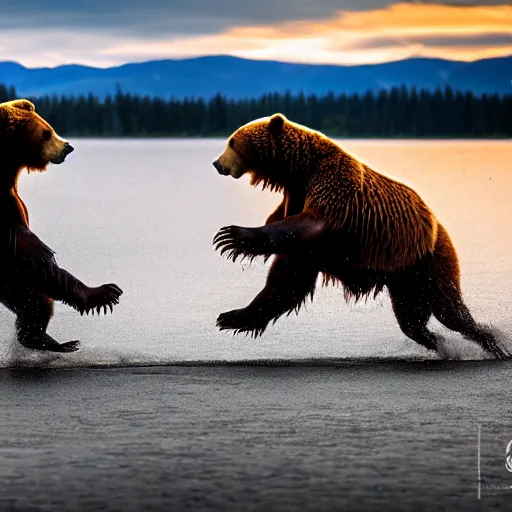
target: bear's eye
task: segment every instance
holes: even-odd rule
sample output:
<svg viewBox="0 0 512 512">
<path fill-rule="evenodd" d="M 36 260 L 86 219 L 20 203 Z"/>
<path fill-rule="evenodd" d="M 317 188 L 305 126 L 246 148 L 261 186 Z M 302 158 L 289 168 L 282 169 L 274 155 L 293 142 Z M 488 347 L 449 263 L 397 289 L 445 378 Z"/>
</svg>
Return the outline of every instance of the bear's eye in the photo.
<svg viewBox="0 0 512 512">
<path fill-rule="evenodd" d="M 43 133 L 42 138 L 43 136 L 43 140 L 47 141 L 51 138 L 52 134 L 50 130 L 45 130 Z"/>
<path fill-rule="evenodd" d="M 229 141 L 229 147 L 232 148 L 233 148 L 235 143 L 234 138 L 231 138 Z"/>
</svg>

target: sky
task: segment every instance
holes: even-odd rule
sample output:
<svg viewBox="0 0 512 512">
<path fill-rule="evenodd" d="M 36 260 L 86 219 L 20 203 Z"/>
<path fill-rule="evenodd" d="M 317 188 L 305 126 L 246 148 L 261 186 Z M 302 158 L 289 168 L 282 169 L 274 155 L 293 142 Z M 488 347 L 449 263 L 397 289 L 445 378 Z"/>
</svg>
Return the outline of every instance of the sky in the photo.
<svg viewBox="0 0 512 512">
<path fill-rule="evenodd" d="M 372 0 L 63 0 L 14 0 L 3 5 L 0 20 L 0 61 L 16 61 L 28 67 L 54 66 L 73 63 L 104 67 L 148 60 L 224 54 L 250 58 L 315 63 L 350 64 L 382 62 L 416 56 L 438 57 L 466 61 L 512 54 L 512 2 L 494 1 L 466 1 L 436 2 Z"/>
</svg>

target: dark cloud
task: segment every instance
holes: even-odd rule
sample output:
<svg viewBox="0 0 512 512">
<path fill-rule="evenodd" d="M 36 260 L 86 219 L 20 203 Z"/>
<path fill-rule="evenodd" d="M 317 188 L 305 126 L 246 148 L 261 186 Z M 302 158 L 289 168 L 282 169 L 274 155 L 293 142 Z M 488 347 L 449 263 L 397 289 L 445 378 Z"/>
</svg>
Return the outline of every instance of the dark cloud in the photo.
<svg viewBox="0 0 512 512">
<path fill-rule="evenodd" d="M 512 45 L 512 33 L 506 33 L 502 34 L 487 34 L 456 36 L 458 35 L 446 36 L 439 36 L 419 35 L 403 37 L 395 37 L 387 36 L 362 39 L 352 43 L 344 44 L 338 48 L 333 45 L 328 48 L 331 50 L 366 50 L 370 49 L 412 45 L 416 44 L 420 44 L 426 47 L 464 47 L 468 48 L 479 47 L 498 47 L 508 45 Z"/>
<path fill-rule="evenodd" d="M 210 34 L 219 32 L 238 25 L 249 25 L 298 20 L 325 19 L 330 18 L 336 10 L 369 10 L 385 7 L 395 2 L 387 0 L 198 0 L 47 0 L 14 0 L 2 6 L 2 14 L 0 18 L 0 30 L 14 30 L 35 28 L 108 31 L 127 36 L 151 38 L 166 37 L 183 34 Z M 408 3 L 441 3 L 455 5 L 496 5 L 507 4 L 502 1 L 479 1 L 473 2 L 453 0 L 449 2 L 428 1 L 424 2 L 412 1 Z"/>
<path fill-rule="evenodd" d="M 1 10 L 0 28 L 42 27 L 112 29 L 126 33 L 135 29 L 134 36 L 149 35 L 168 35 L 173 33 L 192 33 L 196 34 L 213 33 L 238 25 L 246 25 L 304 19 L 319 19 L 328 18 L 338 9 L 360 9 L 362 3 L 368 9 L 385 6 L 388 2 L 384 0 L 371 0 L 366 2 L 330 0 L 260 0 L 254 1 L 234 0 L 137 0 L 110 1 L 106 0 L 47 0 L 43 3 L 39 0 L 15 0 Z"/>
<path fill-rule="evenodd" d="M 215 45 L 216 38 L 196 39 L 188 36 L 212 36 L 238 26 L 279 24 L 285 21 L 332 20 L 336 12 L 345 11 L 349 19 L 349 11 L 368 11 L 384 8 L 401 2 L 390 0 L 11 0 L 4 0 L 0 13 L 0 60 L 15 60 L 31 67 L 59 65 L 65 63 L 79 63 L 98 66 L 116 65 L 125 62 L 216 53 L 225 53 L 258 58 L 294 59 L 290 52 L 251 52 L 251 47 L 239 42 L 219 39 Z M 340 38 L 332 37 L 332 48 L 324 48 L 311 61 L 340 63 L 351 62 L 348 45 L 357 37 L 357 31 L 365 32 L 365 26 L 358 25 L 345 38 L 341 29 Z M 390 49 L 409 44 L 407 40 L 392 38 L 368 40 L 366 32 L 356 43 L 355 53 L 364 54 L 364 49 Z M 504 36 L 480 38 L 467 36 L 464 41 L 443 35 L 446 50 L 462 42 L 470 49 L 470 45 L 486 44 L 498 46 L 497 40 L 504 41 Z M 502 1 L 483 1 L 473 2 L 454 0 L 441 3 L 455 5 L 511 5 Z M 427 36 L 418 41 L 427 46 L 436 46 L 434 39 Z M 393 59 L 401 50 L 389 50 L 382 58 Z M 411 1 L 416 4 L 440 4 L 435 1 Z M 378 16 L 373 16 L 373 26 L 378 24 Z M 507 27 L 499 30 L 506 33 Z"/>
</svg>

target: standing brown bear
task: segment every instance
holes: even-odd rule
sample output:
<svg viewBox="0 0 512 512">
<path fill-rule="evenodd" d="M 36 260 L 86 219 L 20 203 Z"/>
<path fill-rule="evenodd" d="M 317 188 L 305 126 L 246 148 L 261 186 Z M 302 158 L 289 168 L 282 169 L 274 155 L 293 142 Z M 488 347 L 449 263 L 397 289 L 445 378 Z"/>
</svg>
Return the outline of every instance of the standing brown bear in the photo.
<svg viewBox="0 0 512 512">
<path fill-rule="evenodd" d="M 213 164 L 220 174 L 238 178 L 247 173 L 251 175 L 251 184 L 283 192 L 283 200 L 263 227 L 252 228 L 233 226 L 223 227 L 214 238 L 214 245 L 234 261 L 238 258 L 276 255 L 270 270 L 265 287 L 247 307 L 221 314 L 216 322 L 220 329 L 261 335 L 270 321 L 300 308 L 309 296 L 313 296 L 318 274 L 322 273 L 324 283 L 339 282 L 343 285 L 346 297 L 376 296 L 386 285 L 399 326 L 406 335 L 429 350 L 437 350 L 440 337 L 426 328 L 432 314 L 447 327 L 478 343 L 498 359 L 510 356 L 498 344 L 491 330 L 476 323 L 462 299 L 457 254 L 446 231 L 417 193 L 407 186 L 374 171 L 341 149 L 336 143 L 320 133 L 289 121 L 281 113 L 243 125 L 229 139 L 225 150 Z"/>
<path fill-rule="evenodd" d="M 88 287 L 66 271 L 58 267 L 52 250 L 43 243 L 29 228 L 28 210 L 18 194 L 18 178 L 23 168 L 33 171 L 44 171 L 49 163 L 60 164 L 73 149 L 69 143 L 57 135 L 50 125 L 35 112 L 34 104 L 26 100 L 17 100 L 0 104 L 0 204 L 0 301 L 17 315 L 16 325 L 18 341 L 27 348 L 59 352 L 71 352 L 79 349 L 79 341 L 73 341 L 60 344 L 45 332 L 53 312 L 53 300 L 59 300 L 73 307 L 81 313 L 110 308 L 117 304 L 122 291 L 117 285 L 109 284 L 94 288 Z"/>
</svg>

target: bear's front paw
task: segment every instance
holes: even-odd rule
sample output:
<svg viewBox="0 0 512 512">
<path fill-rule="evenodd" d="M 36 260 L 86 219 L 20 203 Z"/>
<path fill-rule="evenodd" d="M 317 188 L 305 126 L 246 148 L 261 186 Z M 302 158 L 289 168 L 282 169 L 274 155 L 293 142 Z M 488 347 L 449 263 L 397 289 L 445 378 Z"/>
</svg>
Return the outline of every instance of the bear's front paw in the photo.
<svg viewBox="0 0 512 512">
<path fill-rule="evenodd" d="M 267 326 L 267 322 L 261 320 L 261 316 L 257 316 L 245 309 L 240 309 L 234 310 L 219 315 L 216 324 L 220 331 L 227 330 L 234 330 L 234 335 L 243 332 L 255 338 L 262 335 Z"/>
<path fill-rule="evenodd" d="M 119 304 L 119 298 L 123 292 L 116 284 L 106 284 L 95 288 L 90 288 L 85 298 L 84 303 L 80 310 L 81 315 L 95 312 L 99 314 L 103 308 L 105 315 L 108 307 L 112 313 L 113 311 L 113 306 Z"/>
<path fill-rule="evenodd" d="M 267 237 L 257 228 L 247 228 L 236 226 L 228 226 L 219 230 L 215 236 L 213 242 L 215 246 L 215 250 L 220 250 L 222 256 L 225 252 L 228 259 L 232 259 L 235 262 L 239 257 L 252 259 L 258 255 L 263 255 L 270 252 Z"/>
</svg>

